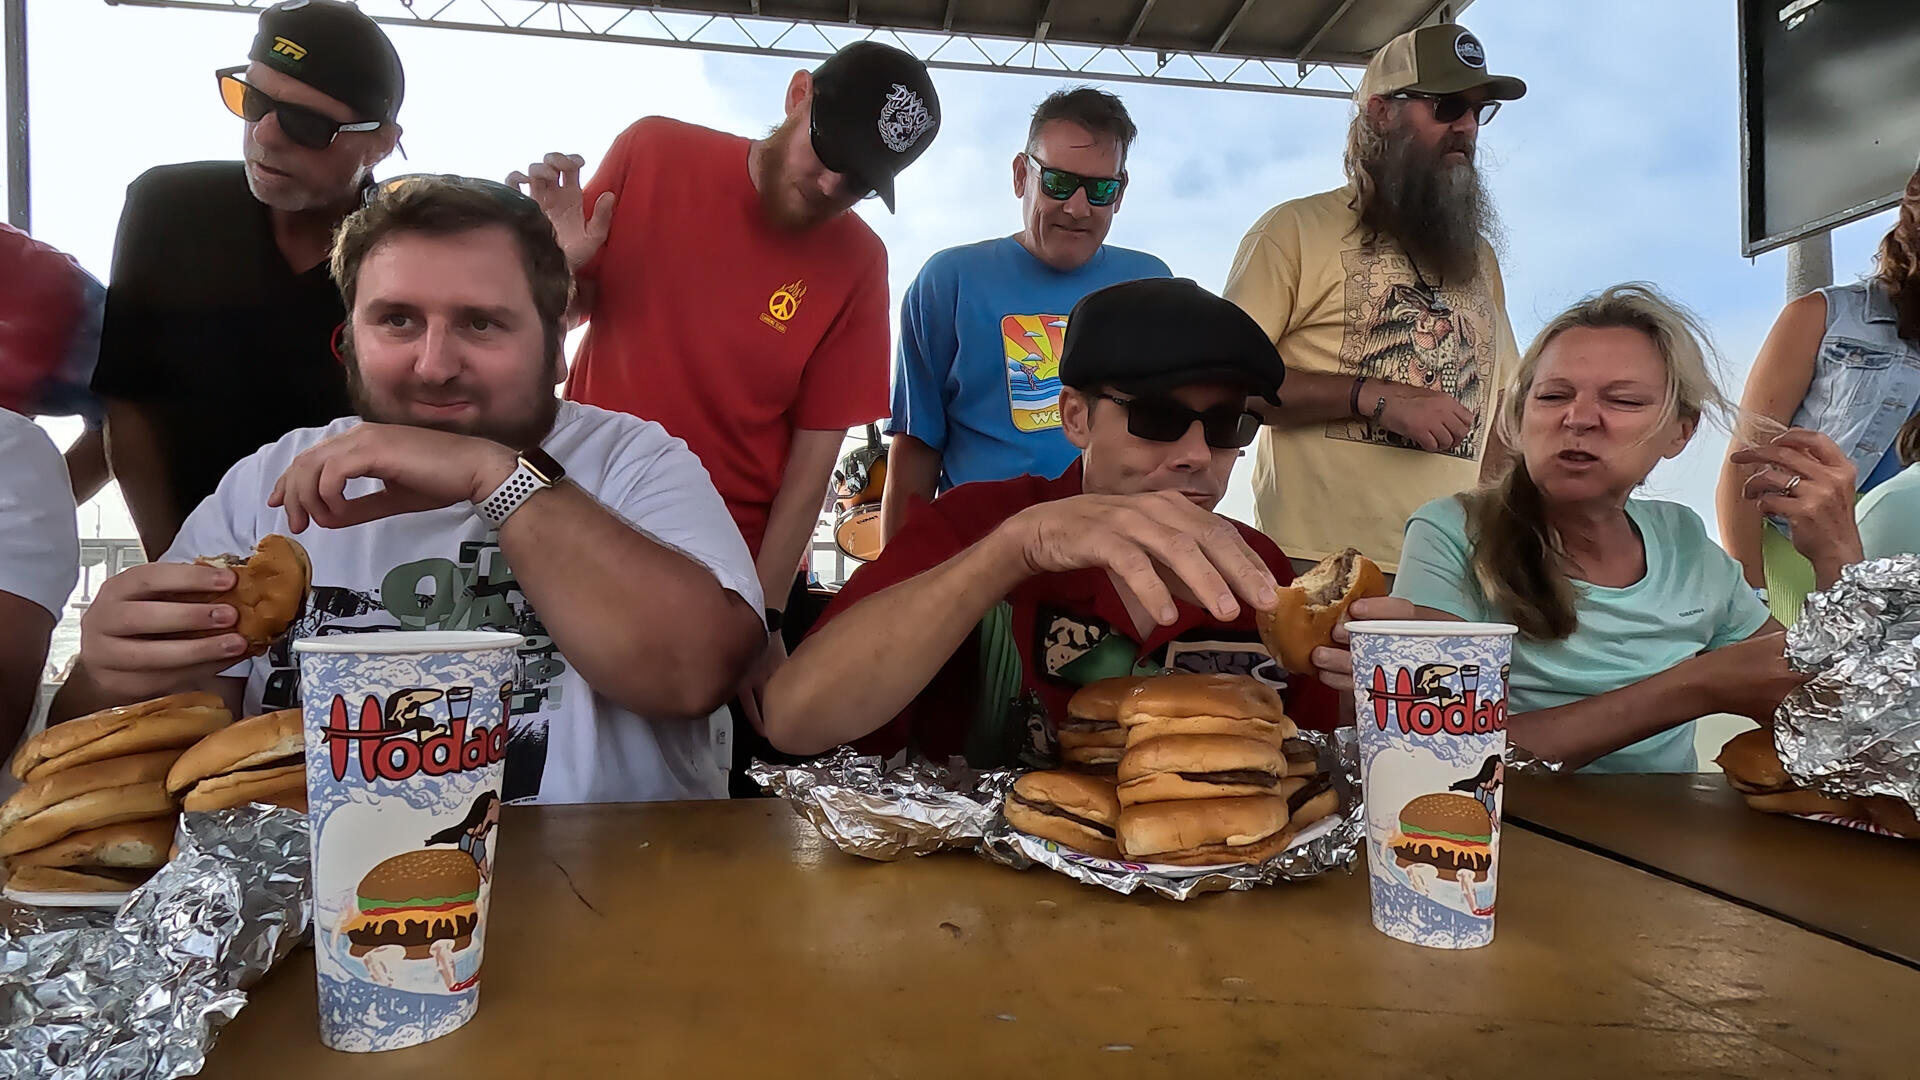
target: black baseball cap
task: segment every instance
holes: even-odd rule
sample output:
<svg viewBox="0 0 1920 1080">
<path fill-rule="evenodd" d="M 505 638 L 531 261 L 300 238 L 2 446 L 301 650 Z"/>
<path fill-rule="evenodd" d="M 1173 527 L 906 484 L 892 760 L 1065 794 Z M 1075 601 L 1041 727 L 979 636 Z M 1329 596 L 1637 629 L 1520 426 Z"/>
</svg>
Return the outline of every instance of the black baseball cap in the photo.
<svg viewBox="0 0 1920 1080">
<path fill-rule="evenodd" d="M 1285 368 L 1276 349 L 1260 326 L 1238 306 L 1183 278 L 1148 278 L 1109 286 L 1084 296 L 1070 312 L 1059 367 L 1061 383 L 1083 391 L 1105 386 L 1129 394 L 1153 394 L 1200 383 L 1236 383 L 1278 405 Z"/>
<path fill-rule="evenodd" d="M 335 0 L 284 0 L 263 12 L 249 58 L 296 79 L 344 103 L 364 117 L 390 123 L 396 121 L 404 91 L 403 69 L 396 50 L 377 24 L 353 5 Z"/>
<path fill-rule="evenodd" d="M 846 175 L 877 193 L 891 212 L 895 209 L 894 178 L 924 152 L 938 132 L 940 105 L 925 64 L 907 52 L 870 39 L 852 44 L 836 52 L 812 72 L 811 139 L 815 154 L 826 168 Z"/>
</svg>

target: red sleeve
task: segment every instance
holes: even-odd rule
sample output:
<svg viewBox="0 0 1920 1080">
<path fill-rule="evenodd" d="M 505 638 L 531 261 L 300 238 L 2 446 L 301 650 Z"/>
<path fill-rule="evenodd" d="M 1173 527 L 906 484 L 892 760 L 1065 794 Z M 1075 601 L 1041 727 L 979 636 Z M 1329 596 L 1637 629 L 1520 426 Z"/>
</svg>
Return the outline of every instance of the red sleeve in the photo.
<svg viewBox="0 0 1920 1080">
<path fill-rule="evenodd" d="M 1287 688 L 1283 695 L 1289 716 L 1299 728 L 1329 733 L 1338 725 L 1352 722 L 1353 718 L 1342 716 L 1340 694 L 1313 676 L 1289 675 Z M 1269 537 L 1244 523 L 1235 522 L 1242 534 L 1256 554 L 1260 556 L 1282 587 L 1290 584 L 1294 578 L 1291 561 Z"/>
<path fill-rule="evenodd" d="M 40 405 L 36 398 L 43 383 L 59 374 L 67 360 L 85 299 L 80 268 L 67 256 L 4 224 L 0 224 L 0 276 L 8 285 L 0 294 L 0 407 L 31 416 Z"/>
<path fill-rule="evenodd" d="M 978 539 L 958 523 L 971 520 L 973 515 L 950 513 L 944 497 L 932 503 L 917 503 L 900 532 L 885 546 L 879 558 L 855 571 L 808 632 L 809 637 L 842 613 L 871 596 L 933 568 L 959 554 Z M 934 719 L 940 727 L 949 726 L 952 700 L 965 696 L 967 688 L 956 676 L 977 667 L 972 634 L 899 715 L 869 734 L 852 742 L 859 752 L 890 757 L 907 746 L 910 735 L 923 720 Z"/>
<path fill-rule="evenodd" d="M 796 429 L 835 430 L 863 425 L 887 416 L 889 410 L 890 332 L 886 256 L 884 248 L 862 223 L 859 227 L 862 245 L 870 245 L 870 254 L 846 301 L 805 366 L 790 415 Z"/>
<path fill-rule="evenodd" d="M 642 144 L 642 154 L 646 152 L 646 144 L 656 135 L 660 126 L 656 117 L 647 117 L 635 122 L 617 136 L 583 190 L 583 212 L 589 214 L 601 194 L 612 192 L 616 195 L 614 229 L 618 229 L 629 171 L 636 156 L 636 144 Z M 596 281 L 606 253 L 612 242 L 611 232 L 607 243 L 576 271 L 576 279 L 581 282 Z M 644 208 L 632 207 L 628 212 L 641 213 Z"/>
</svg>

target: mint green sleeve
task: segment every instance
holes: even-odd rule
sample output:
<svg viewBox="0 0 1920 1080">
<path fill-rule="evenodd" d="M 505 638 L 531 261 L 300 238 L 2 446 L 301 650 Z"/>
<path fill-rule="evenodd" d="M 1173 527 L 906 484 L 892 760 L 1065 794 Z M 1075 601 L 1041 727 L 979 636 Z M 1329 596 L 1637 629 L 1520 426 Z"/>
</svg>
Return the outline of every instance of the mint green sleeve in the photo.
<svg viewBox="0 0 1920 1080">
<path fill-rule="evenodd" d="M 1447 497 L 1427 504 L 1414 514 L 1407 524 L 1400 563 L 1391 594 L 1419 606 L 1439 610 L 1471 622 L 1487 619 L 1486 605 L 1473 578 L 1464 509 L 1454 497 Z"/>
<path fill-rule="evenodd" d="M 1871 559 L 1903 554 L 1920 553 L 1920 485 L 1905 483 L 1897 476 L 1875 492 L 1881 497 L 1862 500 L 1858 524 L 1865 558 Z"/>
</svg>

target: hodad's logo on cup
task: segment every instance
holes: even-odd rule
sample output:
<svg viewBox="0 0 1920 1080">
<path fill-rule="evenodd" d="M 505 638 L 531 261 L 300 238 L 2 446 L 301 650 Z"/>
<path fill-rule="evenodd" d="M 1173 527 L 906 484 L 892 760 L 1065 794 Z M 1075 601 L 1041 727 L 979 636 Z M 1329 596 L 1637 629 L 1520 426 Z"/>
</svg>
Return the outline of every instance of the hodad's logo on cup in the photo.
<svg viewBox="0 0 1920 1080">
<path fill-rule="evenodd" d="M 1395 724 L 1403 734 L 1432 735 L 1481 735 L 1505 730 L 1507 710 L 1505 692 L 1510 666 L 1501 665 L 1498 686 L 1496 697 L 1481 697 L 1481 672 L 1478 664 L 1423 663 L 1411 668 L 1374 667 L 1368 694 L 1374 724 L 1381 730 Z"/>
<path fill-rule="evenodd" d="M 503 761 L 509 730 L 506 722 L 468 727 L 473 690 L 469 685 L 444 689 L 410 687 L 388 694 L 384 707 L 378 694 L 364 695 L 356 726 L 349 723 L 349 705 L 345 695 L 334 693 L 329 710 L 329 724 L 321 730 L 334 780 L 341 781 L 354 769 L 363 782 L 402 782 L 422 772 L 431 777 L 485 768 Z M 427 712 L 428 704 L 445 700 L 446 709 L 444 721 Z M 505 682 L 498 693 L 503 702 L 510 698 L 512 682 Z"/>
</svg>

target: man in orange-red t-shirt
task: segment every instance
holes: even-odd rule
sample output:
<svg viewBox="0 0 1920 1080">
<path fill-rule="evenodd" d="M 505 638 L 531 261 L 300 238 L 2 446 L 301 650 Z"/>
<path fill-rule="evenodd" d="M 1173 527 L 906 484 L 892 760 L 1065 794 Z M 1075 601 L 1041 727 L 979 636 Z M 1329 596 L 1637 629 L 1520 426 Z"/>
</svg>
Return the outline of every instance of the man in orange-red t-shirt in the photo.
<svg viewBox="0 0 1920 1080">
<path fill-rule="evenodd" d="M 807 548 L 846 430 L 887 415 L 890 341 L 885 248 L 851 207 L 871 194 L 893 209 L 895 176 L 930 146 L 939 124 L 939 104 L 924 64 L 903 51 L 870 41 L 847 46 L 812 71 L 795 72 L 786 91 L 784 120 L 768 137 L 756 141 L 659 117 L 638 120 L 617 138 L 582 194 L 579 157 L 553 154 L 508 181 L 526 184 L 547 211 L 580 281 L 577 309 L 590 323 L 566 384 L 567 398 L 657 421 L 699 456 L 753 553 L 774 626 Z M 768 665 L 782 656 L 774 634 Z"/>
<path fill-rule="evenodd" d="M 510 180 L 528 185 L 547 210 L 580 280 L 578 309 L 591 322 L 565 385 L 568 398 L 658 421 L 699 455 L 760 564 L 769 603 L 786 596 L 812 530 L 846 429 L 884 417 L 888 408 L 889 312 L 884 246 L 850 208 L 875 193 L 892 209 L 894 177 L 926 149 L 938 128 L 938 102 L 924 65 L 908 54 L 873 41 L 842 49 L 813 72 L 795 72 L 787 90 L 785 119 L 769 137 L 755 141 L 659 117 L 638 120 L 617 138 L 581 197 L 578 157 L 553 155 Z"/>
</svg>

